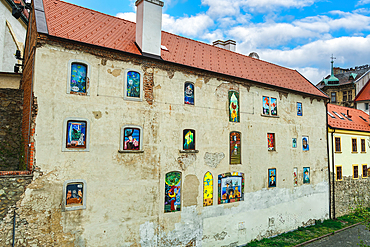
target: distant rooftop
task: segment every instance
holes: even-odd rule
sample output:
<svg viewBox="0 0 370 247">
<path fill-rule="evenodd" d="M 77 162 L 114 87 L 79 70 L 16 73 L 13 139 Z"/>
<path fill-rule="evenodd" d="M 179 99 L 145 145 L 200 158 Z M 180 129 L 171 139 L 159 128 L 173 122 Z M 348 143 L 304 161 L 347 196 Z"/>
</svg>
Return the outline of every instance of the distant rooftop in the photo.
<svg viewBox="0 0 370 247">
<path fill-rule="evenodd" d="M 329 115 L 328 119 L 328 123 L 329 127 L 339 129 L 370 132 L 369 115 L 361 110 L 330 104 L 327 104 L 328 114 Z"/>
</svg>

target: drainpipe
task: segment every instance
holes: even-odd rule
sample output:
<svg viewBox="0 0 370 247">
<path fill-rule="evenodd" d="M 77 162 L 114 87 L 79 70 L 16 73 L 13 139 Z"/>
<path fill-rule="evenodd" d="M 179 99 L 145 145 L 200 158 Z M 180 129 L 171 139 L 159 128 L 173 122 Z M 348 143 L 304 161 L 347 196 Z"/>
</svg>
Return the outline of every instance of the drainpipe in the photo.
<svg viewBox="0 0 370 247">
<path fill-rule="evenodd" d="M 329 156 L 330 158 L 329 145 L 328 127 L 328 114 L 326 114 L 326 130 L 327 148 L 328 166 L 328 170 L 329 188 L 329 218 L 332 219 L 331 210 L 331 185 L 330 168 L 330 161 Z M 328 113 L 327 105 L 326 103 L 326 110 Z"/>
<path fill-rule="evenodd" d="M 15 233 L 16 219 L 16 206 L 14 209 L 13 225 L 13 230 L 12 243 L 12 247 L 16 246 L 15 245 Z"/>
<path fill-rule="evenodd" d="M 332 142 L 332 168 L 333 174 L 332 172 L 333 186 L 333 219 L 336 219 L 335 206 L 335 186 L 334 165 L 335 161 L 334 163 L 334 139 L 333 135 L 335 131 L 335 130 L 334 128 L 332 134 L 331 132 Z"/>
</svg>

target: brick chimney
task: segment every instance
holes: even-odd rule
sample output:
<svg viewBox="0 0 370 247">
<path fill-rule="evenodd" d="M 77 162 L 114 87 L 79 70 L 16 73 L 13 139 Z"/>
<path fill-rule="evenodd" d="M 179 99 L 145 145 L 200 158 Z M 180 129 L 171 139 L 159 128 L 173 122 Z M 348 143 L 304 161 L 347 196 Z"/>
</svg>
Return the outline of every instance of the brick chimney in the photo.
<svg viewBox="0 0 370 247">
<path fill-rule="evenodd" d="M 162 14 L 162 8 L 164 4 L 161 0 L 137 0 L 135 4 L 137 6 L 136 21 L 136 42 L 139 47 L 144 55 L 154 55 L 160 57 L 161 53 L 161 36 Z"/>
<path fill-rule="evenodd" d="M 233 51 L 237 50 L 236 49 L 236 41 L 232 40 L 223 41 L 219 40 L 213 42 L 213 46 L 214 46 L 228 50 Z"/>
</svg>

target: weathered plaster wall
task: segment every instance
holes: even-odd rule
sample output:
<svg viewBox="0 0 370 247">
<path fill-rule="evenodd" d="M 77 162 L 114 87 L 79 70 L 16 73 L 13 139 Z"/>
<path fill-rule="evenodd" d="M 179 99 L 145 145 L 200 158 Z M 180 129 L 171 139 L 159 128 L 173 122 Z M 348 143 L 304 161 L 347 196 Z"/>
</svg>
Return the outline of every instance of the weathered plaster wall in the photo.
<svg viewBox="0 0 370 247">
<path fill-rule="evenodd" d="M 44 175 L 36 178 L 28 187 L 23 199 L 19 202 L 21 219 L 29 223 L 19 230 L 28 234 L 24 239 L 25 245 L 35 243 L 41 246 L 52 242 L 67 246 L 172 246 L 191 244 L 198 246 L 216 246 L 246 243 L 252 239 L 276 234 L 309 223 L 314 219 L 328 218 L 328 194 L 326 140 L 326 114 L 324 102 L 289 93 L 251 86 L 246 86 L 207 76 L 203 77 L 182 69 L 158 64 L 106 60 L 80 51 L 45 45 L 37 49 L 35 63 L 34 90 L 38 105 L 35 134 L 36 162 Z M 90 122 L 90 152 L 62 152 L 63 120 L 68 117 L 87 118 Z M 245 201 L 221 205 L 217 205 L 217 174 L 236 171 L 245 173 Z M 91 64 L 90 96 L 66 95 L 68 63 L 70 59 L 85 60 Z M 63 182 L 70 179 L 84 179 L 87 183 L 87 210 L 61 211 Z M 164 213 L 164 180 L 166 173 L 172 171 L 182 171 L 182 212 Z M 121 127 L 128 124 L 143 126 L 143 153 L 118 153 Z M 145 96 L 142 102 L 123 100 L 124 71 L 129 68 L 143 71 Z M 242 135 L 242 165 L 229 165 L 229 131 L 240 131 Z M 230 88 L 240 91 L 241 123 L 228 122 L 227 93 Z M 196 148 L 200 153 L 186 155 L 179 152 L 182 145 L 182 132 L 184 128 L 196 129 Z M 214 178 L 214 206 L 203 207 L 203 175 L 210 170 Z M 262 117 L 262 96 L 278 97 L 278 118 Z M 183 104 L 183 88 L 186 81 L 194 82 L 195 86 L 195 106 Z M 267 168 L 277 167 L 277 188 L 267 190 Z M 274 132 L 276 136 L 276 151 L 267 151 L 267 132 Z M 311 168 L 311 184 L 303 185 L 303 169 L 306 165 Z M 301 135 L 308 135 L 310 139 L 310 152 L 302 152 Z M 299 167 L 298 187 L 293 187 L 293 167 Z M 296 116 L 296 101 L 303 102 L 303 117 Z M 292 137 L 298 138 L 298 148 L 292 149 Z"/>
<path fill-rule="evenodd" d="M 0 71 L 0 88 L 17 89 L 19 89 L 20 86 L 21 74 L 9 73 L 1 73 Z"/>
</svg>

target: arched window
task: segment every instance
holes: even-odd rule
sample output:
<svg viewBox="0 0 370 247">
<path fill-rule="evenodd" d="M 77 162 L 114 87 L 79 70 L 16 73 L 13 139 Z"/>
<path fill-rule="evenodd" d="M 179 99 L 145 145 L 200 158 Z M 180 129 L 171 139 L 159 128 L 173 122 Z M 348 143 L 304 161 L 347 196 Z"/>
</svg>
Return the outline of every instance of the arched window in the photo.
<svg viewBox="0 0 370 247">
<path fill-rule="evenodd" d="M 181 172 L 174 171 L 172 172 L 168 172 L 165 177 L 165 194 L 164 213 L 171 212 L 181 211 Z"/>
<path fill-rule="evenodd" d="M 211 172 L 207 172 L 206 174 L 205 172 L 203 183 L 203 206 L 209 206 L 213 205 L 213 177 Z"/>
<path fill-rule="evenodd" d="M 187 104 L 194 105 L 194 84 L 190 82 L 185 82 L 184 87 L 184 104 Z"/>
<path fill-rule="evenodd" d="M 241 164 L 241 133 L 239 132 L 230 132 L 230 164 Z"/>
<path fill-rule="evenodd" d="M 143 80 L 142 76 L 142 72 L 134 69 L 127 69 L 125 72 L 124 94 L 124 98 L 130 100 L 135 100 L 140 101 L 142 100 Z"/>
<path fill-rule="evenodd" d="M 240 106 L 239 97 L 239 93 L 236 91 L 231 90 L 231 91 L 228 92 L 229 106 L 229 121 L 232 122 L 240 122 Z"/>
<path fill-rule="evenodd" d="M 90 67 L 88 63 L 84 61 L 80 60 L 76 60 L 74 59 L 69 61 L 68 66 L 69 66 L 68 71 L 69 69 L 68 76 L 68 81 L 67 92 L 68 94 L 89 95 L 89 85 Z"/>
</svg>

